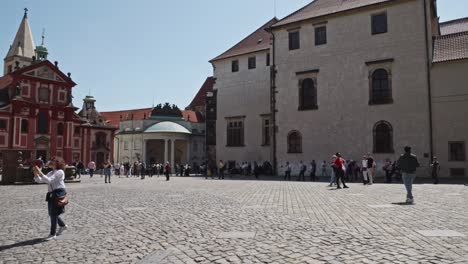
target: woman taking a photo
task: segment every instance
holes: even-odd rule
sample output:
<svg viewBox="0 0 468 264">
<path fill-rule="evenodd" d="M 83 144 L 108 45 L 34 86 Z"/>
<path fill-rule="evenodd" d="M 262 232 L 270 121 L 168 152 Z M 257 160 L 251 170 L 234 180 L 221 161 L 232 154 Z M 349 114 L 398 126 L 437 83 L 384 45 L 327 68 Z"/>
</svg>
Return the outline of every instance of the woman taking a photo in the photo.
<svg viewBox="0 0 468 264">
<path fill-rule="evenodd" d="M 60 202 L 66 195 L 66 189 L 64 181 L 65 177 L 65 164 L 64 159 L 57 157 L 51 159 L 49 167 L 53 170 L 46 175 L 43 174 L 41 170 L 38 166 L 33 166 L 34 180 L 38 183 L 44 183 L 48 185 L 48 191 L 46 196 L 46 200 L 48 203 L 48 213 L 50 217 L 51 225 L 50 234 L 45 240 L 50 240 L 55 239 L 57 235 L 60 235 L 63 231 L 67 229 L 65 222 L 61 219 L 60 215 L 65 212 L 65 206 Z M 60 227 L 57 233 L 57 223 Z"/>
</svg>

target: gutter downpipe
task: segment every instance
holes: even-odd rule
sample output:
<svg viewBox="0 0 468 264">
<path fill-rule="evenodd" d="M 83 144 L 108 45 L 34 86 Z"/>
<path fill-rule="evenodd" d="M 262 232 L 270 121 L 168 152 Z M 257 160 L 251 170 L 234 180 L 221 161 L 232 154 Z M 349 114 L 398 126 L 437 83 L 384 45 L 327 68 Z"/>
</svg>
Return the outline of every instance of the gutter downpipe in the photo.
<svg viewBox="0 0 468 264">
<path fill-rule="evenodd" d="M 424 10 L 424 16 L 425 34 L 426 52 L 426 56 L 427 63 L 426 65 L 427 69 L 427 74 L 428 96 L 429 118 L 429 133 L 430 143 L 429 141 L 430 149 L 430 161 L 432 162 L 433 156 L 434 158 L 433 139 L 433 121 L 432 98 L 432 92 L 431 71 L 431 67 L 432 67 L 430 59 L 429 43 L 428 22 L 427 5 L 427 1 L 423 0 Z"/>
<path fill-rule="evenodd" d="M 277 139 L 276 135 L 277 131 L 276 120 L 276 73 L 277 73 L 276 66 L 275 38 L 274 32 L 272 27 L 270 26 L 267 31 L 271 34 L 272 38 L 272 62 L 270 68 L 270 105 L 271 121 L 270 125 L 271 137 L 271 156 L 273 171 L 273 175 L 277 175 L 278 171 L 277 158 Z"/>
</svg>

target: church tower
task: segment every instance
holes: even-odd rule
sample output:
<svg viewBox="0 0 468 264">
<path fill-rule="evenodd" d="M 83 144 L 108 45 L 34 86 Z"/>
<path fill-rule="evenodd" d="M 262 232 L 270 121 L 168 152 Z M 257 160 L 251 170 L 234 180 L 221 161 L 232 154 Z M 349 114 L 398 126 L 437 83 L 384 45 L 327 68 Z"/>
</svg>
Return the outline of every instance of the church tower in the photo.
<svg viewBox="0 0 468 264">
<path fill-rule="evenodd" d="M 34 56 L 36 56 L 34 40 L 33 37 L 28 20 L 28 10 L 29 9 L 25 8 L 25 12 L 22 20 L 13 42 L 10 46 L 9 50 L 4 60 L 4 73 L 5 75 L 15 70 L 31 64 Z"/>
</svg>

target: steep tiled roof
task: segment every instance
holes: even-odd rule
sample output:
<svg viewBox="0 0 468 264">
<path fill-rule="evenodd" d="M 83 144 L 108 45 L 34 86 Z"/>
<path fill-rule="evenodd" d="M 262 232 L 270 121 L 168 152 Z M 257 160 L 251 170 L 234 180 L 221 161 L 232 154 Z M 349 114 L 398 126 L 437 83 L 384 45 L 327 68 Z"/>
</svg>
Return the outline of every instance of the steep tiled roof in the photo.
<svg viewBox="0 0 468 264">
<path fill-rule="evenodd" d="M 120 111 L 104 112 L 100 112 L 100 114 L 114 126 L 118 127 L 122 116 L 122 120 L 142 120 L 146 117 L 148 119 L 151 115 L 152 108 L 144 108 L 142 109 L 124 110 Z"/>
<path fill-rule="evenodd" d="M 210 61 L 211 62 L 227 58 L 246 54 L 250 53 L 269 49 L 271 45 L 271 38 L 270 34 L 265 30 L 277 22 L 277 18 L 273 18 L 265 24 L 263 25 L 254 32 L 225 52 Z"/>
<path fill-rule="evenodd" d="M 203 115 L 199 112 L 190 110 L 183 110 L 182 112 L 183 118 L 184 120 L 189 121 L 195 123 L 201 123 L 205 122 Z"/>
<path fill-rule="evenodd" d="M 395 0 L 316 0 L 279 21 L 272 27 L 276 27 L 304 20 L 332 14 L 367 6 L 391 1 Z"/>
<path fill-rule="evenodd" d="M 4 88 L 8 86 L 13 82 L 13 78 L 9 75 L 4 75 L 6 76 L 0 77 L 0 89 Z"/>
<path fill-rule="evenodd" d="M 462 19 L 458 19 L 444 22 L 440 23 L 440 30 L 442 35 L 446 35 L 456 33 L 467 31 L 468 31 L 468 18 L 460 18 Z"/>
<path fill-rule="evenodd" d="M 208 77 L 193 99 L 191 103 L 186 108 L 186 110 L 193 110 L 197 107 L 204 106 L 205 104 L 205 97 L 207 92 L 213 91 L 213 88 L 215 81 L 214 77 Z"/>
<path fill-rule="evenodd" d="M 443 35 L 436 38 L 434 42 L 434 56 L 433 61 L 434 63 L 465 59 L 468 59 L 468 32 L 461 32 L 457 33 L 448 35 Z"/>
</svg>

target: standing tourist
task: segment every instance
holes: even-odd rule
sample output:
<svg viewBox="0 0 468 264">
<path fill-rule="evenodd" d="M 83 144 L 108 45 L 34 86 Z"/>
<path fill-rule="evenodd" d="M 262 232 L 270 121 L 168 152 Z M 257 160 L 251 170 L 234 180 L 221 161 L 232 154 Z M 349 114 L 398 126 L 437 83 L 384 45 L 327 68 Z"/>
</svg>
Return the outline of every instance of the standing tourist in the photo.
<svg viewBox="0 0 468 264">
<path fill-rule="evenodd" d="M 165 166 L 164 168 L 165 172 L 164 172 L 166 177 L 166 181 L 169 181 L 170 179 L 171 167 L 169 161 L 167 161 Z"/>
<path fill-rule="evenodd" d="M 44 175 L 39 167 L 35 166 L 33 168 L 34 180 L 38 183 L 44 183 L 48 185 L 48 191 L 46 196 L 46 200 L 48 204 L 48 213 L 50 218 L 51 226 L 49 236 L 45 240 L 49 241 L 56 238 L 56 236 L 60 234 L 68 228 L 65 223 L 60 216 L 62 214 L 65 212 L 65 206 L 59 203 L 62 199 L 66 197 L 66 189 L 64 181 L 65 177 L 64 168 L 65 170 L 65 161 L 61 158 L 57 157 L 50 160 L 49 167 L 53 170 L 46 175 Z M 57 224 L 60 226 L 57 233 Z"/>
<path fill-rule="evenodd" d="M 222 159 L 221 161 L 220 159 L 218 166 L 218 179 L 224 179 L 224 172 L 225 166 Z"/>
<path fill-rule="evenodd" d="M 111 160 L 107 160 L 103 165 L 103 172 L 105 179 L 105 183 L 111 183 L 112 166 L 112 165 L 110 161 Z"/>
<path fill-rule="evenodd" d="M 437 156 L 436 158 L 434 155 L 433 160 L 430 166 L 431 166 L 431 174 L 434 181 L 434 184 L 438 184 L 439 183 L 439 179 L 440 165 L 438 161 Z"/>
<path fill-rule="evenodd" d="M 369 179 L 368 162 L 368 158 L 365 154 L 361 162 L 361 170 L 363 177 L 363 184 L 366 185 L 369 183 Z"/>
<path fill-rule="evenodd" d="M 370 152 L 367 156 L 367 165 L 368 177 L 369 181 L 368 184 L 371 185 L 373 184 L 373 180 L 374 180 L 376 164 L 374 159 L 371 155 Z"/>
<path fill-rule="evenodd" d="M 344 160 L 341 155 L 340 153 L 336 153 L 336 158 L 334 164 L 335 173 L 336 177 L 336 181 L 337 189 L 342 189 L 340 185 L 340 179 L 343 184 L 343 188 L 350 188 L 346 185 L 345 178 L 345 171 Z"/>
<path fill-rule="evenodd" d="M 335 183 L 336 185 L 336 175 L 335 162 L 337 158 L 336 155 L 333 155 L 330 163 L 332 169 L 331 173 L 330 184 L 329 182 L 329 187 L 332 187 Z"/>
<path fill-rule="evenodd" d="M 290 181 L 291 179 L 291 175 L 292 167 L 290 163 L 288 162 L 290 161 L 286 162 L 286 163 L 285 173 L 284 180 L 286 180 Z"/>
<path fill-rule="evenodd" d="M 386 159 L 384 166 L 383 167 L 384 172 L 385 170 L 386 179 L 386 183 L 392 183 L 392 163 L 390 159 Z"/>
<path fill-rule="evenodd" d="M 312 160 L 310 169 L 310 175 L 311 181 L 315 182 L 316 180 L 316 173 L 317 165 L 315 160 Z"/>
<path fill-rule="evenodd" d="M 321 169 L 321 176 L 323 177 L 327 177 L 329 176 L 327 172 L 327 164 L 325 160 L 322 162 Z"/>
<path fill-rule="evenodd" d="M 96 167 L 96 165 L 94 161 L 90 161 L 88 164 L 88 167 L 90 178 L 92 178 L 94 174 Z"/>
<path fill-rule="evenodd" d="M 304 164 L 302 160 L 301 159 L 299 166 L 300 170 L 299 174 L 298 181 L 305 181 L 305 173 L 307 169 L 306 165 Z"/>
<path fill-rule="evenodd" d="M 412 185 L 415 179 L 416 175 L 416 170 L 420 165 L 416 156 L 411 153 L 411 147 L 407 146 L 404 149 L 405 153 L 401 155 L 396 165 L 401 169 L 403 182 L 405 186 L 407 192 L 407 196 L 406 203 L 409 204 L 414 204 L 414 198 L 412 192 Z"/>
</svg>

